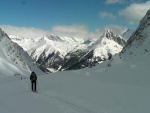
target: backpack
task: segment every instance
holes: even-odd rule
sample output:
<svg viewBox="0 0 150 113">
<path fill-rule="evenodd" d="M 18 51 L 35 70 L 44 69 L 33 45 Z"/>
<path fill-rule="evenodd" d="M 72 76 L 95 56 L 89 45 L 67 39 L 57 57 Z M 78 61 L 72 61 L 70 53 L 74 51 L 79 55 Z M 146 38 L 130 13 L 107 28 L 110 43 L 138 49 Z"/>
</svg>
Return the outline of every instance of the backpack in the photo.
<svg viewBox="0 0 150 113">
<path fill-rule="evenodd" d="M 37 79 L 36 74 L 32 73 L 34 74 L 31 74 L 31 79 L 32 81 L 36 81 Z"/>
</svg>

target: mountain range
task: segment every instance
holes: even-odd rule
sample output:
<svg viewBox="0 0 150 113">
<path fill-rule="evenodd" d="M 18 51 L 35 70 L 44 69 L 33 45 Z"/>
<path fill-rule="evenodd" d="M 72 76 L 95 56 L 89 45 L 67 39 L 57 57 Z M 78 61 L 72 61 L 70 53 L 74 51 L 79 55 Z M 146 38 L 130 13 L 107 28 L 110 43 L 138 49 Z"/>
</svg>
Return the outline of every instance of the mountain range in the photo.
<svg viewBox="0 0 150 113">
<path fill-rule="evenodd" d="M 148 46 L 145 40 L 150 35 L 149 32 L 149 27 L 150 23 L 149 21 L 150 17 L 149 10 L 147 13 L 140 22 L 139 26 L 138 27 L 135 31 L 127 30 L 127 32 L 125 32 L 123 36 L 130 37 L 127 41 L 121 36 L 110 31 L 109 30 L 97 39 L 88 39 L 69 37 L 63 37 L 52 35 L 34 38 L 34 39 L 22 37 L 17 36 L 13 35 L 8 36 L 5 32 L 0 29 L 1 59 L 12 62 L 14 63 L 12 64 L 24 70 L 34 70 L 34 68 L 40 68 L 42 71 L 47 72 L 54 72 L 64 70 L 80 69 L 82 68 L 95 66 L 97 63 L 101 63 L 108 60 L 111 60 L 114 55 L 120 53 L 120 58 L 124 52 L 128 50 L 129 54 L 133 54 L 140 51 L 139 46 L 144 44 L 145 43 L 143 47 L 144 48 L 144 52 L 149 52 L 149 48 L 145 46 L 147 45 Z M 133 50 L 129 50 L 132 45 L 134 48 Z"/>
<path fill-rule="evenodd" d="M 53 72 L 62 70 L 79 69 L 86 67 L 91 67 L 100 62 L 105 61 L 117 53 L 119 53 L 125 45 L 126 41 L 119 35 L 114 33 L 111 31 L 107 31 L 105 34 L 98 39 L 88 39 L 86 40 L 82 38 L 81 39 L 72 37 L 62 37 L 51 35 L 40 37 L 34 39 L 21 37 L 13 35 L 9 36 L 12 41 L 16 43 L 24 49 L 32 59 L 43 71 L 48 72 Z"/>
</svg>

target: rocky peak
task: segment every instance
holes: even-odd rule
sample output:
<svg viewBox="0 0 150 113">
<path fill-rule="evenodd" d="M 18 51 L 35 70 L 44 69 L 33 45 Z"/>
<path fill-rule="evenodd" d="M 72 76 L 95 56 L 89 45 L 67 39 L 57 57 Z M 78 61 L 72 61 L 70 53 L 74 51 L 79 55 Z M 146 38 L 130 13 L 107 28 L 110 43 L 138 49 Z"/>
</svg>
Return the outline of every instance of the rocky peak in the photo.
<svg viewBox="0 0 150 113">
<path fill-rule="evenodd" d="M 59 36 L 49 35 L 45 37 L 48 39 L 54 41 L 62 42 L 63 41 Z"/>
<path fill-rule="evenodd" d="M 8 37 L 8 36 L 0 27 L 0 38 L 1 40 L 4 36 Z"/>
<path fill-rule="evenodd" d="M 104 33 L 103 37 L 106 37 L 108 39 L 113 40 L 119 44 L 120 45 L 125 46 L 126 42 L 119 34 L 116 34 L 109 30 L 108 29 L 106 33 Z"/>
</svg>

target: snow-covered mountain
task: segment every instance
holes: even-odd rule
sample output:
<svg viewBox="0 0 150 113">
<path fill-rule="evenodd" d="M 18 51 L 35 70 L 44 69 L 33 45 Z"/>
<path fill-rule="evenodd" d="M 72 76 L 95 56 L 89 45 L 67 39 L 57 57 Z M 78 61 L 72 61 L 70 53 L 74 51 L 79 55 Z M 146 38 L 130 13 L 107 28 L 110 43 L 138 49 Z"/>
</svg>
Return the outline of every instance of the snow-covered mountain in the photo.
<svg viewBox="0 0 150 113">
<path fill-rule="evenodd" d="M 38 70 L 35 68 L 39 68 L 34 64 L 33 63 L 31 57 L 17 44 L 12 41 L 5 32 L 0 29 L 0 59 L 1 63 L 0 66 L 7 68 L 5 69 L 5 73 L 2 74 L 5 75 L 10 75 L 7 70 L 11 69 L 11 74 L 13 75 L 17 73 L 22 73 L 27 72 L 29 73 L 31 71 Z M 40 70 L 37 72 L 42 73 Z M 0 67 L 0 70 L 3 70 L 3 68 L 1 69 Z"/>
<path fill-rule="evenodd" d="M 108 58 L 108 53 L 111 53 L 112 55 L 116 55 L 115 54 L 120 52 L 124 46 L 126 42 L 125 41 L 120 35 L 115 34 L 111 31 L 107 31 L 106 33 L 95 42 L 94 55 L 95 56 L 100 56 L 102 58 Z"/>
<path fill-rule="evenodd" d="M 79 45 L 79 44 L 83 42 L 82 38 L 81 40 L 76 40 L 75 38 L 69 37 L 62 37 L 51 35 L 40 37 L 39 37 L 35 39 L 19 37 L 14 35 L 11 35 L 9 36 L 12 40 L 13 41 L 17 43 L 22 47 L 23 47 L 24 50 L 28 52 L 29 56 L 30 54 L 34 60 L 37 61 L 40 56 L 44 51 L 46 55 L 45 57 L 46 57 L 51 53 L 55 52 L 59 52 L 61 56 L 62 57 L 63 57 L 69 52 Z"/>
<path fill-rule="evenodd" d="M 80 63 L 80 66 L 76 66 L 79 68 L 87 66 L 93 62 L 92 58 L 93 59 L 97 61 L 96 62 L 104 60 L 108 58 L 108 54 L 115 55 L 113 54 L 119 53 L 122 49 L 125 43 L 121 37 L 122 36 L 117 35 L 110 31 L 109 31 L 106 33 L 96 41 L 92 40 L 88 40 L 78 39 L 70 37 L 62 37 L 51 35 L 34 39 L 25 38 L 14 36 L 10 36 L 10 37 L 13 41 L 17 43 L 22 47 L 23 47 L 25 51 L 27 51 L 30 56 L 40 65 L 42 69 L 49 68 L 55 68 L 56 70 L 64 68 L 67 69 L 78 63 L 82 61 L 82 63 Z M 84 64 L 82 59 L 86 59 L 84 62 Z M 87 55 L 90 54 L 92 55 Z M 74 63 L 72 62 L 75 61 Z"/>
<path fill-rule="evenodd" d="M 60 70 L 73 69 L 86 67 L 90 65 L 94 65 L 100 61 L 103 61 L 107 59 L 111 56 L 115 54 L 120 52 L 125 44 L 125 42 L 122 38 L 121 36 L 117 35 L 110 31 L 108 31 L 102 36 L 96 40 L 89 39 L 87 40 L 82 39 L 70 37 L 61 37 L 52 35 L 41 37 L 40 37 L 33 39 L 25 38 L 12 35 L 10 37 L 13 41 L 22 47 L 32 58 L 40 67 L 42 70 L 47 71 L 51 69 Z"/>
</svg>

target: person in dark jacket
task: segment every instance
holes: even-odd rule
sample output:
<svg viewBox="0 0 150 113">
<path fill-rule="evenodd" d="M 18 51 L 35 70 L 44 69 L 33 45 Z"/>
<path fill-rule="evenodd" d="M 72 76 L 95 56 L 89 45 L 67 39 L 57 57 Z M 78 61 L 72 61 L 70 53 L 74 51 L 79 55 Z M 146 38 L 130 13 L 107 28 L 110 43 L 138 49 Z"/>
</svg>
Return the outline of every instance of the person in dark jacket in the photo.
<svg viewBox="0 0 150 113">
<path fill-rule="evenodd" d="M 31 83 L 31 87 L 32 91 L 36 92 L 36 87 L 37 77 L 35 73 L 36 72 L 32 72 L 30 76 Z"/>
</svg>

